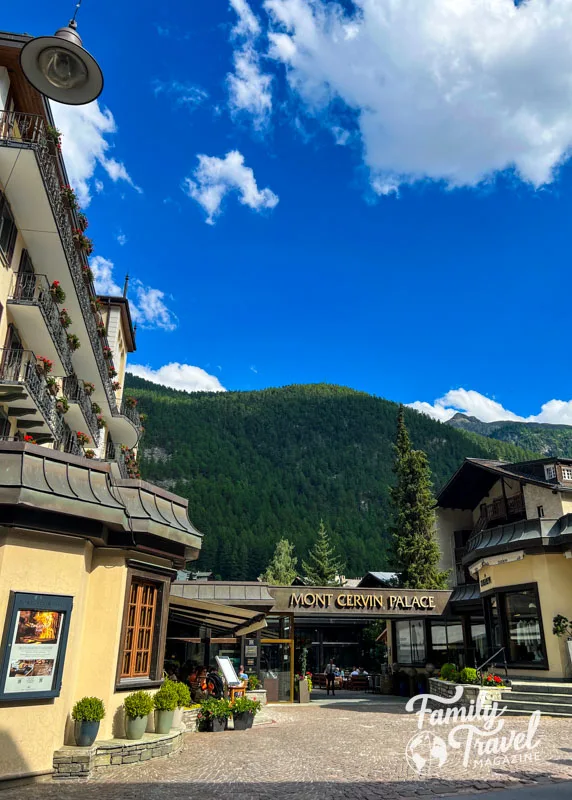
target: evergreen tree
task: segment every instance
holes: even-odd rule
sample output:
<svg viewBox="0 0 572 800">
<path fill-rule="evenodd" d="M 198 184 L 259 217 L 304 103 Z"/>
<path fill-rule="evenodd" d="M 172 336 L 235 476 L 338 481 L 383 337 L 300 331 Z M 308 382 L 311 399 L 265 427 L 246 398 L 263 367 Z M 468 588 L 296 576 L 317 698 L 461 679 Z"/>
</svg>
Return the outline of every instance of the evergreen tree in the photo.
<svg viewBox="0 0 572 800">
<path fill-rule="evenodd" d="M 412 449 L 404 418 L 404 408 L 400 406 L 398 416 L 396 442 L 394 446 L 395 460 L 393 469 L 396 475 L 396 484 L 391 490 L 391 501 L 393 508 L 393 524 L 391 528 L 395 568 L 401 575 L 400 583 L 403 588 L 420 589 L 438 589 L 447 587 L 448 572 L 439 572 L 438 565 L 440 554 L 435 529 L 435 501 L 431 488 L 431 475 L 427 456 L 423 451 Z"/>
<path fill-rule="evenodd" d="M 290 543 L 287 539 L 281 539 L 277 544 L 273 556 L 264 573 L 260 575 L 259 580 L 274 585 L 290 585 L 296 576 L 297 559 L 294 555 L 294 545 Z"/>
<path fill-rule="evenodd" d="M 308 557 L 308 562 L 303 561 L 302 566 L 305 579 L 313 585 L 320 586 L 333 586 L 341 584 L 339 578 L 343 570 L 342 563 L 330 541 L 328 533 L 321 519 L 317 535 L 317 539 Z"/>
</svg>

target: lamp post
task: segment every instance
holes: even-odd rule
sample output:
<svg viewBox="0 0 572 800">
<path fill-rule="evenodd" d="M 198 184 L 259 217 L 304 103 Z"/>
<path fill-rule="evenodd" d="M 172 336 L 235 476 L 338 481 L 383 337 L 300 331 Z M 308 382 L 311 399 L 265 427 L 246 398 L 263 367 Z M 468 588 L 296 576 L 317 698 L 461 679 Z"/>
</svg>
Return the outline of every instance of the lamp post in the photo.
<svg viewBox="0 0 572 800">
<path fill-rule="evenodd" d="M 62 104 L 75 105 L 84 105 L 94 100 L 101 94 L 103 87 L 103 74 L 96 60 L 83 48 L 81 39 L 77 31 L 76 15 L 81 4 L 79 0 L 73 17 L 67 26 L 57 30 L 53 36 L 38 37 L 30 40 L 20 51 L 20 65 L 26 78 L 36 89 L 49 98 Z"/>
</svg>

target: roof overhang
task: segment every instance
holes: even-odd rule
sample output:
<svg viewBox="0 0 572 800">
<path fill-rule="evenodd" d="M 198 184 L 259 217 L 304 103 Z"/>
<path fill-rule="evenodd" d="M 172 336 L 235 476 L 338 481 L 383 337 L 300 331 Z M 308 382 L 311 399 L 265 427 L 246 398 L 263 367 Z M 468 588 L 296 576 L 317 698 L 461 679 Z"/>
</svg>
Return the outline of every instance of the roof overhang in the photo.
<svg viewBox="0 0 572 800">
<path fill-rule="evenodd" d="M 169 617 L 174 621 L 195 627 L 200 626 L 205 626 L 217 631 L 222 631 L 234 636 L 242 636 L 251 634 L 266 627 L 267 623 L 263 612 L 250 610 L 234 606 L 229 606 L 221 603 L 182 597 L 171 593 L 169 601 Z"/>
</svg>

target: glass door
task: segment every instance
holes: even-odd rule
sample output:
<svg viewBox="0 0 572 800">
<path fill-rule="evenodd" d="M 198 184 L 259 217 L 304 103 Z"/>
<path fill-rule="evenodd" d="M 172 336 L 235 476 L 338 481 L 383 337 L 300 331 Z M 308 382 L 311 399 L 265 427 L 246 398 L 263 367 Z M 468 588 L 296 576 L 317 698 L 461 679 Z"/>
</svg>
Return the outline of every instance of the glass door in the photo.
<svg viewBox="0 0 572 800">
<path fill-rule="evenodd" d="M 260 668 L 262 681 L 267 693 L 267 701 L 282 702 L 288 702 L 293 701 L 292 643 L 288 641 L 261 641 L 261 657 Z"/>
</svg>

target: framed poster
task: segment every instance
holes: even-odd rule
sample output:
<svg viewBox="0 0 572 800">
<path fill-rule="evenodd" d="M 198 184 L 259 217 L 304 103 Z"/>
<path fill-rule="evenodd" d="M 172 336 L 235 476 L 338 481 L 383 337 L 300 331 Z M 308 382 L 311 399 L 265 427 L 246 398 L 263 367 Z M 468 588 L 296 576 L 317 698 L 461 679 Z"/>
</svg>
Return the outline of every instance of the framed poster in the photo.
<svg viewBox="0 0 572 800">
<path fill-rule="evenodd" d="M 2 658 L 0 672 L 0 701 L 34 700 L 59 696 L 73 600 L 68 596 L 11 592 L 2 647 Z"/>
</svg>

